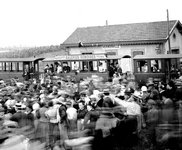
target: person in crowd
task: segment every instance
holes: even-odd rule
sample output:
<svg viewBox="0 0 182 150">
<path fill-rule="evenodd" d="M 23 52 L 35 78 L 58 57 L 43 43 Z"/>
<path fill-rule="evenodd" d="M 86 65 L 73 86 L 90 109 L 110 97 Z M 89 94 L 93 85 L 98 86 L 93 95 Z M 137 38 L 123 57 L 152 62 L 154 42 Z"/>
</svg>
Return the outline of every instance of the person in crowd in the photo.
<svg viewBox="0 0 182 150">
<path fill-rule="evenodd" d="M 114 73 L 113 76 L 112 83 L 115 85 L 119 84 L 120 78 L 120 77 L 118 73 Z"/>
<path fill-rule="evenodd" d="M 67 109 L 66 105 L 66 101 L 65 98 L 61 97 L 59 97 L 59 102 L 58 102 L 60 106 L 59 105 L 58 111 L 58 115 L 59 119 L 58 119 L 59 121 L 58 126 L 59 124 L 60 136 L 61 140 L 62 140 L 68 139 L 68 120 L 66 111 Z"/>
<path fill-rule="evenodd" d="M 148 95 L 148 91 L 147 93 L 148 90 L 146 86 L 142 86 L 141 89 L 141 94 L 143 102 L 147 102 L 148 98 L 147 100 Z"/>
<path fill-rule="evenodd" d="M 168 98 L 170 98 L 174 103 L 176 100 L 176 87 L 173 81 L 169 81 L 167 84 L 166 89 L 167 87 L 166 91 L 168 92 L 166 92 L 168 96 Z"/>
<path fill-rule="evenodd" d="M 23 75 L 22 75 L 26 82 L 27 81 L 30 79 L 30 74 L 27 69 L 24 69 Z"/>
<path fill-rule="evenodd" d="M 163 123 L 168 124 L 173 123 L 174 119 L 175 115 L 174 117 L 175 112 L 174 114 L 174 109 L 173 105 L 174 106 L 173 102 L 170 97 L 170 96 L 167 91 L 163 91 L 165 92 L 162 92 L 162 109 L 160 117 L 161 117 L 160 119 L 161 123 Z"/>
<path fill-rule="evenodd" d="M 19 128 L 25 127 L 27 124 L 27 116 L 22 110 L 22 104 L 20 103 L 16 103 L 15 109 L 16 111 L 16 113 L 11 116 L 10 120 L 18 123 Z"/>
<path fill-rule="evenodd" d="M 131 98 L 133 93 L 134 93 L 134 89 L 129 87 L 127 88 L 126 89 L 124 93 L 124 100 L 127 101 Z"/>
<path fill-rule="evenodd" d="M 46 116 L 45 112 L 48 110 L 47 105 L 46 103 L 41 103 L 40 109 L 38 110 L 36 114 L 38 119 L 39 119 L 39 120 L 36 131 L 35 130 L 35 135 L 36 139 L 40 141 L 41 143 L 45 143 L 47 148 L 49 147 L 49 121 L 47 117 Z"/>
<path fill-rule="evenodd" d="M 115 148 L 115 142 L 113 138 L 113 132 L 112 132 L 118 125 L 120 120 L 113 115 L 110 108 L 106 106 L 102 108 L 101 114 L 97 120 L 95 126 L 95 138 L 93 144 L 93 148 L 97 150 L 110 150 Z"/>
<path fill-rule="evenodd" d="M 47 64 L 44 69 L 44 73 L 46 73 L 46 75 L 49 71 L 49 65 Z"/>
<path fill-rule="evenodd" d="M 120 75 L 118 76 L 122 76 L 122 69 L 118 63 L 116 63 L 117 73 Z"/>
<path fill-rule="evenodd" d="M 57 72 L 58 74 L 62 73 L 63 69 L 61 65 L 62 64 L 58 64 L 57 68 Z"/>
<path fill-rule="evenodd" d="M 77 111 L 73 106 L 72 102 L 70 101 L 68 101 L 66 102 L 67 110 L 66 109 L 67 116 L 69 127 L 69 132 L 73 132 L 76 131 L 77 127 L 76 128 L 77 120 Z"/>
<path fill-rule="evenodd" d="M 91 133 L 94 134 L 95 126 L 96 122 L 99 117 L 99 113 L 94 107 L 93 103 L 92 102 L 88 102 L 90 103 L 87 105 L 87 111 L 88 111 L 85 116 L 84 118 L 83 125 L 84 129 L 88 129 L 91 130 Z"/>
<path fill-rule="evenodd" d="M 147 103 L 148 109 L 148 111 L 146 113 L 146 122 L 149 134 L 148 132 L 148 136 L 149 135 L 148 139 L 152 141 L 151 142 L 154 146 L 156 143 L 156 137 L 155 130 L 157 126 L 159 123 L 159 111 L 156 107 L 156 105 L 157 105 L 155 101 L 151 99 L 149 99 Z"/>
<path fill-rule="evenodd" d="M 111 63 L 109 67 L 109 77 L 111 81 L 115 72 L 114 64 Z"/>
<path fill-rule="evenodd" d="M 158 91 L 155 87 L 153 82 L 151 82 L 147 83 L 148 94 L 149 93 L 147 98 L 150 99 L 152 99 L 156 101 L 160 99 L 160 96 Z"/>
<path fill-rule="evenodd" d="M 104 99 L 104 94 L 101 92 L 99 92 L 98 97 L 97 105 L 100 109 L 102 107 Z"/>
<path fill-rule="evenodd" d="M 83 126 L 84 118 L 87 112 L 87 109 L 86 109 L 84 104 L 86 103 L 83 101 L 79 101 L 78 105 L 79 107 L 77 115 L 77 129 L 78 131 L 82 131 L 83 130 Z"/>
<path fill-rule="evenodd" d="M 103 92 L 104 96 L 103 100 L 104 98 L 102 107 L 108 107 L 112 108 L 116 106 L 116 104 L 114 102 L 113 97 L 112 99 L 113 95 L 111 95 L 109 89 L 104 89 Z"/>
<path fill-rule="evenodd" d="M 49 68 L 50 73 L 54 73 L 54 65 L 52 63 Z"/>
<path fill-rule="evenodd" d="M 49 107 L 47 111 L 46 110 L 45 114 L 47 117 L 49 121 L 49 138 L 50 146 L 52 149 L 55 145 L 57 141 L 59 141 L 60 138 L 59 137 L 60 132 L 59 129 L 58 125 L 57 112 L 57 107 L 54 107 L 54 105 L 53 101 L 49 101 L 48 103 L 48 107 Z"/>
<path fill-rule="evenodd" d="M 26 105 L 26 109 L 27 121 L 26 125 L 29 127 L 29 131 L 32 132 L 29 136 L 29 139 L 33 140 L 35 137 L 35 126 L 34 122 L 35 120 L 33 112 L 32 114 L 33 108 L 31 103 L 29 103 Z"/>
</svg>

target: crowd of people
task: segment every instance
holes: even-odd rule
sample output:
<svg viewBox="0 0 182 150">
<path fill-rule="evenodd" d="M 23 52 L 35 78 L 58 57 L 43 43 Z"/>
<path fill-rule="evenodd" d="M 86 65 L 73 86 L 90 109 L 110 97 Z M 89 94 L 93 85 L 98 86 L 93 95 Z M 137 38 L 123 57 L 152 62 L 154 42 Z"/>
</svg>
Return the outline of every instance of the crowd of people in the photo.
<svg viewBox="0 0 182 150">
<path fill-rule="evenodd" d="M 168 132 L 161 134 L 155 129 L 161 124 L 166 126 L 173 125 L 171 126 L 181 125 L 182 119 L 182 103 L 181 91 L 175 85 L 173 81 L 166 83 L 161 82 L 156 85 L 151 81 L 145 85 L 141 86 L 130 86 L 129 81 L 114 74 L 113 82 L 108 83 L 107 88 L 99 88 L 95 86 L 92 79 L 88 82 L 80 81 L 79 85 L 73 81 L 64 79 L 44 78 L 39 81 L 35 79 L 22 82 L 15 81 L 15 78 L 10 82 L 0 81 L 0 149 L 37 149 L 49 149 L 60 150 L 75 149 L 104 150 L 119 149 L 136 144 L 140 138 L 140 133 L 145 129 L 150 144 L 149 148 L 154 148 L 158 142 L 162 143 L 169 149 L 181 148 L 179 144 L 181 141 L 181 129 L 175 130 L 173 129 Z"/>
</svg>

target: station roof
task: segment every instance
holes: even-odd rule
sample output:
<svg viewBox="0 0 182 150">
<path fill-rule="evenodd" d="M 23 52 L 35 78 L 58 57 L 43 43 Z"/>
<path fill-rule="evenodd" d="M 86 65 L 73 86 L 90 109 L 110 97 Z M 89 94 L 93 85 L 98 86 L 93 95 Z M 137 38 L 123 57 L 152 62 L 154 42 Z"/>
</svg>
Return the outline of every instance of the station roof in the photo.
<svg viewBox="0 0 182 150">
<path fill-rule="evenodd" d="M 87 27 L 77 28 L 62 44 L 63 46 L 72 47 L 78 47 L 79 42 L 81 41 L 84 47 L 85 46 L 95 46 L 111 44 L 126 44 L 145 43 L 149 42 L 149 43 L 153 42 L 156 43 L 157 41 L 162 43 L 166 41 L 168 37 L 168 22 L 166 21 L 156 21 L 158 22 L 153 22 L 135 23 L 125 24 L 111 25 L 99 26 Z M 182 26 L 179 20 L 170 20 L 169 23 L 169 29 L 171 34 L 175 27 L 177 27 L 181 32 Z"/>
</svg>

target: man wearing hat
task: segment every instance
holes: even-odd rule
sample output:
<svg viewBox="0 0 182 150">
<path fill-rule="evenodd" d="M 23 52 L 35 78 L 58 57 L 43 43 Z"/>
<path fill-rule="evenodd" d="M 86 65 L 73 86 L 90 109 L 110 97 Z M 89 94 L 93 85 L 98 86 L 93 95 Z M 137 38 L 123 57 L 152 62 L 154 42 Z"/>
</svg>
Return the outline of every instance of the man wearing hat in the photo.
<svg viewBox="0 0 182 150">
<path fill-rule="evenodd" d="M 16 103 L 15 107 L 16 113 L 12 115 L 13 116 L 9 119 L 12 121 L 13 121 L 17 122 L 19 127 L 21 128 L 26 126 L 27 124 L 27 115 L 23 112 L 22 111 L 22 104 L 20 103 Z"/>
<path fill-rule="evenodd" d="M 158 100 L 160 99 L 160 96 L 158 90 L 156 90 L 153 82 L 148 82 L 150 83 L 147 83 L 148 92 L 149 94 L 147 98 L 149 99 Z"/>
<path fill-rule="evenodd" d="M 129 87 L 125 89 L 124 94 L 125 101 L 128 101 L 130 99 L 134 92 L 134 89 L 130 87 Z"/>
<path fill-rule="evenodd" d="M 110 93 L 109 89 L 104 89 L 103 92 L 104 96 L 103 100 L 104 98 L 103 102 L 103 106 L 106 107 L 110 107 L 111 108 L 116 106 L 114 103 L 114 99 L 113 98 L 110 94 Z"/>
</svg>

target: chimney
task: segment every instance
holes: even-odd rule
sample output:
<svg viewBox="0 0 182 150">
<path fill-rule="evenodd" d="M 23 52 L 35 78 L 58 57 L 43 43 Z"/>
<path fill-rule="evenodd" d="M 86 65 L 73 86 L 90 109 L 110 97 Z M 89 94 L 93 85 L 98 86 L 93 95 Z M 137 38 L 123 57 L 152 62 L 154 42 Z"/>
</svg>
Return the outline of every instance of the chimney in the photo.
<svg viewBox="0 0 182 150">
<path fill-rule="evenodd" d="M 106 27 L 108 25 L 108 21 L 106 19 Z"/>
</svg>

